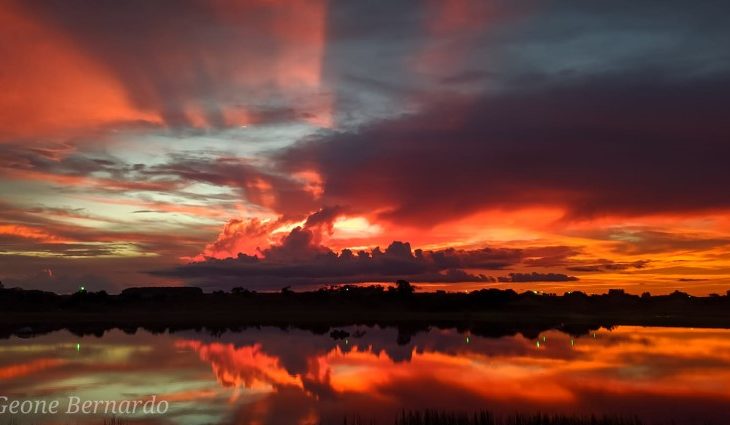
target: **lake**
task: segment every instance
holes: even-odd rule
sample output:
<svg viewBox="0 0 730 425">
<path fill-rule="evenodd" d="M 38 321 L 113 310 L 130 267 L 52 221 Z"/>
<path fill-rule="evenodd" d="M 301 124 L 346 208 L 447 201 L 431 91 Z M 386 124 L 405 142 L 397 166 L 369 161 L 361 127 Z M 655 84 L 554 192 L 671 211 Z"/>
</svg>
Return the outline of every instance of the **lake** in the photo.
<svg viewBox="0 0 730 425">
<path fill-rule="evenodd" d="M 341 424 L 347 415 L 390 424 L 402 409 L 434 408 L 469 412 L 485 408 L 499 415 L 521 412 L 636 415 L 649 423 L 672 420 L 679 424 L 730 423 L 730 330 L 633 327 L 602 328 L 577 336 L 557 331 L 490 337 L 446 328 L 416 332 L 393 328 L 353 326 L 319 334 L 299 329 L 255 328 L 215 333 L 189 331 L 155 334 L 141 330 L 131 335 L 118 330 L 106 332 L 102 337 L 75 335 L 67 331 L 32 337 L 0 340 L 0 396 L 6 397 L 0 424 L 43 424 L 102 423 L 110 414 L 65 414 L 66 405 L 73 401 L 126 400 L 166 402 L 165 414 L 138 412 L 132 416 L 120 415 L 127 423 L 170 424 Z M 11 401 L 25 402 L 60 401 L 62 414 L 45 413 L 9 414 Z"/>
</svg>

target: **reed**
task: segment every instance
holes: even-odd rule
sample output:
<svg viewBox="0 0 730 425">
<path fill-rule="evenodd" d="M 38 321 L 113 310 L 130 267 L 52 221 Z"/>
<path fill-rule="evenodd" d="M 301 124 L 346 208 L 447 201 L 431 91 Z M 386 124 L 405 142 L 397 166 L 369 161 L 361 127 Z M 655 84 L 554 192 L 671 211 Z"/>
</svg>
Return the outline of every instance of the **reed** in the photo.
<svg viewBox="0 0 730 425">
<path fill-rule="evenodd" d="M 486 410 L 470 413 L 434 410 L 403 411 L 394 421 L 394 425 L 644 425 L 642 421 L 637 418 L 613 416 L 601 416 L 591 415 L 587 416 L 569 415 L 525 414 L 515 414 L 503 416 L 497 416 Z M 343 425 L 381 425 L 382 423 L 356 416 L 351 419 L 344 419 Z"/>
</svg>

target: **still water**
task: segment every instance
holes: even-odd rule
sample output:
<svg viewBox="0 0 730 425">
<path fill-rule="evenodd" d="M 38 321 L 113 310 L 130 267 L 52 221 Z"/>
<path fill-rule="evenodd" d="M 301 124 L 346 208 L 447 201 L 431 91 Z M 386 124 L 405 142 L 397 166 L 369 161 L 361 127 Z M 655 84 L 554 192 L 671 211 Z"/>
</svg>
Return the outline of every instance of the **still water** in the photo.
<svg viewBox="0 0 730 425">
<path fill-rule="evenodd" d="M 378 419 L 389 424 L 401 409 L 435 408 L 464 411 L 487 409 L 502 415 L 517 412 L 603 413 L 637 415 L 648 422 L 673 420 L 678 424 L 730 423 L 730 330 L 627 327 L 599 330 L 577 337 L 556 331 L 491 338 L 441 328 L 404 336 L 394 328 L 350 327 L 338 334 L 317 334 L 304 330 L 261 328 L 214 335 L 194 331 L 165 334 L 108 332 L 102 337 L 78 337 L 66 331 L 25 339 L 14 337 L 0 341 L 0 395 L 12 400 L 60 400 L 62 411 L 70 396 L 85 400 L 148 400 L 152 396 L 170 403 L 165 415 L 122 415 L 127 423 L 192 424 L 295 424 L 342 423 L 345 416 Z M 14 415 L 0 413 L 0 424 L 45 424 L 102 423 L 105 415 L 56 414 Z"/>
</svg>

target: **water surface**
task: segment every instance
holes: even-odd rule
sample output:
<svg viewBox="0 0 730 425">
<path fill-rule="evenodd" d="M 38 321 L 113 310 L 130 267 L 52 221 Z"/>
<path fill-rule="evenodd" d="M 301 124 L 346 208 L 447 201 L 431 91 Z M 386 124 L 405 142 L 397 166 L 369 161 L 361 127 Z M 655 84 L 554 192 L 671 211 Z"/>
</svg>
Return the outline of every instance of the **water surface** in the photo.
<svg viewBox="0 0 730 425">
<path fill-rule="evenodd" d="M 25 339 L 14 337 L 0 342 L 0 396 L 23 400 L 64 400 L 73 395 L 83 400 L 142 400 L 153 395 L 170 403 L 166 415 L 138 415 L 124 418 L 130 423 L 191 424 L 341 424 L 344 416 L 357 415 L 389 424 L 401 409 L 437 408 L 466 411 L 488 409 L 500 414 L 519 412 L 602 413 L 637 415 L 649 423 L 674 420 L 678 424 L 730 423 L 730 334 L 729 330 L 625 327 L 602 329 L 577 337 L 553 330 L 528 337 L 520 335 L 491 338 L 453 330 L 434 329 L 410 335 L 392 328 L 346 327 L 341 334 L 316 334 L 305 330 L 269 328 L 251 329 L 214 335 L 192 331 L 167 334 L 108 332 L 102 337 L 80 337 L 66 331 Z M 0 415 L 0 423 L 35 424 L 101 423 L 102 418 L 86 415 L 7 415 Z"/>
</svg>

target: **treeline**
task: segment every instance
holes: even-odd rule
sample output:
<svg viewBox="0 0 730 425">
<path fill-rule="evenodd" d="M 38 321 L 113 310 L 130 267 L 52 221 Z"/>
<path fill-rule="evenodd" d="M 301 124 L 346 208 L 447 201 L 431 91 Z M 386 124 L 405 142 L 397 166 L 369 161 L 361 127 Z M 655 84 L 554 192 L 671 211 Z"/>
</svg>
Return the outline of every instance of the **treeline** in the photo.
<svg viewBox="0 0 730 425">
<path fill-rule="evenodd" d="M 287 287 L 278 292 L 258 292 L 239 287 L 228 292 L 220 291 L 205 294 L 202 289 L 194 287 L 151 287 L 129 288 L 116 295 L 110 295 L 104 291 L 92 292 L 83 288 L 72 294 L 59 295 L 52 292 L 14 288 L 8 289 L 0 288 L 0 306 L 6 311 L 29 311 L 54 309 L 65 310 L 93 310 L 97 307 L 149 308 L 153 307 L 165 310 L 181 307 L 188 309 L 220 308 L 228 305 L 235 308 L 244 305 L 255 307 L 269 307 L 282 306 L 304 308 L 312 306 L 381 308 L 393 308 L 405 311 L 455 311 L 468 312 L 491 311 L 503 309 L 538 310 L 545 308 L 581 313 L 633 310 L 673 312 L 679 309 L 722 310 L 730 306 L 730 290 L 724 295 L 713 294 L 705 297 L 692 296 L 679 290 L 667 295 L 652 295 L 648 292 L 641 295 L 629 294 L 620 289 L 611 289 L 607 293 L 590 295 L 580 291 L 574 291 L 559 295 L 530 290 L 519 293 L 511 289 L 484 289 L 468 292 L 416 292 L 415 287 L 405 281 L 399 281 L 394 285 L 340 285 L 324 287 L 315 291 L 296 292 Z"/>
<path fill-rule="evenodd" d="M 544 330 L 556 328 L 578 335 L 601 326 L 629 325 L 707 327 L 730 327 L 730 298 L 729 294 L 698 297 L 681 292 L 664 295 L 632 295 L 620 290 L 611 290 L 607 293 L 591 295 L 576 291 L 559 295 L 530 291 L 519 293 L 513 290 L 485 289 L 468 292 L 417 292 L 409 282 L 399 281 L 394 285 L 348 285 L 330 286 L 314 291 L 296 292 L 286 287 L 277 292 L 257 292 L 238 287 L 228 292 L 205 293 L 198 287 L 176 287 L 129 288 L 116 295 L 79 289 L 76 293 L 63 295 L 42 291 L 17 289 L 0 289 L 0 325 L 6 329 L 22 325 L 35 329 L 55 327 L 104 329 L 115 327 L 132 330 L 141 327 L 152 329 L 192 328 L 229 329 L 238 326 L 274 325 L 310 328 L 328 332 L 331 327 L 359 324 L 398 326 L 408 335 L 411 329 L 422 329 L 431 325 L 467 329 L 488 336 L 499 336 L 520 332 L 527 335 Z"/>
</svg>

